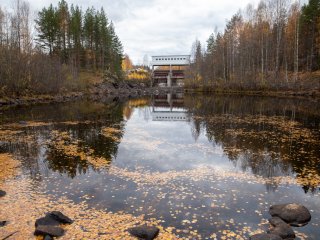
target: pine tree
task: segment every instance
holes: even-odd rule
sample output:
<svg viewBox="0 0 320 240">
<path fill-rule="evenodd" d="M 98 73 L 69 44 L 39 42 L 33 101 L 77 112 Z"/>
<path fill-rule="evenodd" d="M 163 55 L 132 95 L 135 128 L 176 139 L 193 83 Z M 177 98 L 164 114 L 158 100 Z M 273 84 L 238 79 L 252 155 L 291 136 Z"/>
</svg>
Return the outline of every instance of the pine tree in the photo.
<svg viewBox="0 0 320 240">
<path fill-rule="evenodd" d="M 301 18 L 301 38 L 303 42 L 303 51 L 307 52 L 307 55 L 304 61 L 309 71 L 319 69 L 320 65 L 320 0 L 309 0 L 308 4 L 307 4 L 302 7 Z"/>
<path fill-rule="evenodd" d="M 60 53 L 62 63 L 67 63 L 69 55 L 68 50 L 70 46 L 70 39 L 69 30 L 70 16 L 67 1 L 63 0 L 62 1 L 58 3 L 58 7 L 57 12 L 59 24 L 59 34 L 58 43 L 61 54 Z"/>
<path fill-rule="evenodd" d="M 108 48 L 110 44 L 110 38 L 108 28 L 108 19 L 103 8 L 101 8 L 99 16 L 99 20 L 100 26 L 99 24 L 100 29 L 100 33 L 101 37 L 100 38 L 100 42 L 101 46 L 99 50 L 100 60 L 100 66 L 104 69 L 106 65 L 106 53 L 108 52 Z"/>
<path fill-rule="evenodd" d="M 110 65 L 109 65 L 112 72 L 116 73 L 118 77 L 122 77 L 121 74 L 122 69 L 121 66 L 123 58 L 123 48 L 121 43 L 119 39 L 114 30 L 114 26 L 112 22 L 111 22 L 108 29 L 109 29 L 109 32 L 111 41 L 111 45 L 110 54 L 111 58 Z"/>
<path fill-rule="evenodd" d="M 103 8 L 98 12 L 92 7 L 87 9 L 84 15 L 78 6 L 71 5 L 70 10 L 66 1 L 64 0 L 59 2 L 57 9 L 51 5 L 48 9 L 44 8 L 38 15 L 38 19 L 36 21 L 38 33 L 38 44 L 43 48 L 49 50 L 50 56 L 54 53 L 60 56 L 61 63 L 69 64 L 72 68 L 73 73 L 75 70 L 79 71 L 80 67 L 84 67 L 88 70 L 98 71 L 99 70 L 103 71 L 107 68 L 112 74 L 114 73 L 120 78 L 122 74 L 122 69 L 123 47 L 118 37 L 115 32 L 113 23 L 109 24 L 107 16 Z M 73 74 L 75 77 L 78 74 Z"/>
<path fill-rule="evenodd" d="M 84 16 L 84 20 L 83 31 L 84 41 L 86 52 L 85 56 L 86 62 L 86 67 L 88 68 L 93 65 L 93 52 L 94 32 L 94 16 L 95 12 L 94 8 L 88 8 Z"/>
<path fill-rule="evenodd" d="M 47 8 L 49 9 L 44 8 L 38 13 L 38 17 L 35 22 L 36 22 L 36 28 L 38 32 L 37 42 L 40 47 L 44 49 L 48 49 L 49 50 L 49 54 L 52 55 L 55 50 L 55 48 L 57 45 L 58 36 L 59 30 L 59 26 L 57 13 L 52 4 Z"/>
</svg>

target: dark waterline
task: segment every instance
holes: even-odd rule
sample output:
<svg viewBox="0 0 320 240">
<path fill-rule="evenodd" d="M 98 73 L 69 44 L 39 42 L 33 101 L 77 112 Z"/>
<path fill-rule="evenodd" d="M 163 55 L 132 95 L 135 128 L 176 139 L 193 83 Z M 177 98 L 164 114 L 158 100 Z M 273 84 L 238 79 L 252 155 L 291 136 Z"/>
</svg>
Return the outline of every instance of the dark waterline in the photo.
<svg viewBox="0 0 320 240">
<path fill-rule="evenodd" d="M 23 176 L 33 178 L 35 186 L 44 186 L 47 193 L 59 197 L 64 196 L 76 202 L 86 201 L 90 206 L 114 212 L 122 211 L 136 215 L 146 214 L 146 218 L 162 219 L 163 226 L 176 228 L 174 233 L 182 237 L 190 236 L 190 232 L 195 231 L 204 239 L 216 234 L 218 239 L 228 230 L 245 237 L 257 229 L 267 229 L 267 224 L 257 225 L 269 217 L 267 210 L 273 204 L 290 202 L 294 201 L 305 205 L 312 211 L 312 221 L 305 227 L 296 230 L 315 240 L 320 233 L 319 225 L 320 211 L 319 187 L 320 171 L 320 107 L 317 101 L 305 100 L 233 96 L 169 95 L 103 103 L 86 101 L 8 109 L 0 113 L 1 129 L 19 129 L 19 133 L 12 139 L 1 139 L 0 144 L 0 152 L 11 152 L 23 162 Z M 100 161 L 98 165 L 91 161 L 85 159 L 88 155 Z M 42 124 L 32 125 L 33 121 Z M 17 126 L 9 125 L 17 122 Z"/>
</svg>

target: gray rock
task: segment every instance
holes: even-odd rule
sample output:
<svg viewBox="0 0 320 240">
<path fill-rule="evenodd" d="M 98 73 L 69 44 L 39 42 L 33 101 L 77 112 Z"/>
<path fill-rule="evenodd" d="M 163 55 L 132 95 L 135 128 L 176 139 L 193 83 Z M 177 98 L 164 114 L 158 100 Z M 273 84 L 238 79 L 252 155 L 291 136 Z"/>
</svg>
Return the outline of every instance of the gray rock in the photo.
<svg viewBox="0 0 320 240">
<path fill-rule="evenodd" d="M 159 228 L 153 226 L 149 226 L 143 225 L 145 226 L 140 226 L 128 229 L 129 233 L 134 236 L 140 239 L 151 240 L 155 239 L 158 236 L 159 232 Z"/>
<path fill-rule="evenodd" d="M 263 234 L 257 234 L 250 237 L 249 240 L 282 240 L 282 239 L 279 235 L 271 234 L 261 233 Z"/>
<path fill-rule="evenodd" d="M 6 194 L 6 192 L 2 190 L 0 190 L 0 197 L 4 197 Z"/>
<path fill-rule="evenodd" d="M 295 239 L 295 234 L 291 226 L 278 217 L 274 217 L 271 219 L 269 219 L 269 221 L 272 226 L 268 233 L 280 236 L 283 239 L 292 240 L 290 239 Z"/>
<path fill-rule="evenodd" d="M 48 213 L 47 213 L 46 217 L 49 217 L 63 224 L 72 224 L 73 222 L 74 221 L 62 213 L 58 211 L 53 211 Z"/>
<path fill-rule="evenodd" d="M 59 226 L 60 222 L 57 221 L 51 217 L 47 215 L 47 216 L 37 219 L 35 223 L 35 227 L 38 227 L 39 225 L 46 226 Z"/>
<path fill-rule="evenodd" d="M 292 226 L 299 227 L 303 226 L 308 224 L 311 219 L 311 215 L 308 209 L 305 207 L 301 205 L 293 203 L 289 204 L 286 204 L 274 205 L 270 207 L 269 213 L 270 213 L 272 217 L 278 217 L 280 218 L 284 221 Z"/>
<path fill-rule="evenodd" d="M 50 226 L 38 225 L 34 233 L 34 235 L 39 236 L 39 235 L 44 236 L 49 235 L 51 237 L 59 237 L 63 236 L 65 231 L 61 227 L 57 226 Z"/>
</svg>

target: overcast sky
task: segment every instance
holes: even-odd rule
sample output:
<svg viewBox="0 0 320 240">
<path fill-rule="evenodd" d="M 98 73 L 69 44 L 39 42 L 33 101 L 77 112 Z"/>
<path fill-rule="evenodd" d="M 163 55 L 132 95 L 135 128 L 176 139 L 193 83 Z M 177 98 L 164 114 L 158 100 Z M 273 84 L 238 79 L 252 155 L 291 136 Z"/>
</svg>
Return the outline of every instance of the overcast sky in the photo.
<svg viewBox="0 0 320 240">
<path fill-rule="evenodd" d="M 89 6 L 93 6 L 97 9 L 104 7 L 110 20 L 114 22 L 117 32 L 124 46 L 124 50 L 136 64 L 143 63 L 143 58 L 146 53 L 148 56 L 166 54 L 189 54 L 191 50 L 191 46 L 195 39 L 199 39 L 203 44 L 216 27 L 220 30 L 222 30 L 227 20 L 240 9 L 244 9 L 249 2 L 256 5 L 259 0 L 154 0 L 66 0 L 69 4 L 73 3 L 83 7 L 83 11 Z M 46 0 L 29 0 L 31 7 L 34 12 L 51 3 L 57 5 L 58 1 Z M 11 0 L 1 0 L 0 5 L 10 6 Z"/>
</svg>

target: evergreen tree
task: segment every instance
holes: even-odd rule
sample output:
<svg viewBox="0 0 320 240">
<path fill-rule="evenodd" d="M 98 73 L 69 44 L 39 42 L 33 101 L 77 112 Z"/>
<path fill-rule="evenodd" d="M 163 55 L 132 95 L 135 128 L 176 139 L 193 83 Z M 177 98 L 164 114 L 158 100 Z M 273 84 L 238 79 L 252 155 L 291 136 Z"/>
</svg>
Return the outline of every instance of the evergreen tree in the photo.
<svg viewBox="0 0 320 240">
<path fill-rule="evenodd" d="M 110 53 L 111 59 L 110 65 L 109 65 L 112 72 L 116 73 L 118 77 L 121 77 L 121 70 L 122 70 L 121 66 L 123 58 L 123 47 L 118 37 L 115 33 L 114 26 L 112 22 L 111 22 L 109 26 L 109 31 L 111 42 L 111 46 L 110 44 L 111 49 Z"/>
<path fill-rule="evenodd" d="M 47 8 L 49 9 L 44 8 L 38 13 L 38 17 L 36 20 L 36 28 L 38 32 L 37 42 L 40 47 L 49 50 L 50 55 L 52 55 L 57 44 L 59 30 L 59 26 L 57 13 L 52 4 Z"/>
<path fill-rule="evenodd" d="M 94 64 L 92 64 L 93 56 L 93 51 L 94 31 L 94 16 L 95 12 L 94 8 L 88 8 L 84 16 L 83 35 L 84 37 L 85 51 L 86 67 L 88 68 Z"/>
<path fill-rule="evenodd" d="M 306 64 L 309 71 L 319 69 L 320 65 L 320 0 L 309 0 L 308 4 L 307 4 L 302 7 L 301 20 L 301 38 L 303 42 L 303 51 L 307 52 L 307 56 L 302 60 Z"/>
<path fill-rule="evenodd" d="M 100 57 L 100 65 L 104 67 L 105 65 L 106 67 L 106 59 L 108 59 L 109 58 L 105 56 L 108 52 L 108 48 L 110 48 L 110 42 L 111 44 L 108 28 L 108 19 L 103 8 L 101 8 L 99 17 L 100 25 L 100 29 L 101 37 L 100 42 L 101 40 Z"/>
<path fill-rule="evenodd" d="M 58 46 L 61 52 L 61 55 L 60 53 L 62 63 L 67 63 L 68 61 L 68 50 L 70 46 L 70 37 L 69 33 L 70 21 L 70 16 L 67 1 L 63 0 L 62 1 L 58 3 L 58 7 L 57 11 L 59 23 L 59 31 Z"/>
<path fill-rule="evenodd" d="M 78 6 L 74 7 L 72 4 L 71 8 L 70 23 L 70 28 L 69 26 L 70 31 L 70 35 L 71 47 L 77 50 L 81 48 L 81 42 L 82 24 L 82 12 Z"/>
<path fill-rule="evenodd" d="M 38 42 L 41 47 L 49 50 L 50 54 L 55 53 L 60 56 L 61 62 L 71 65 L 73 70 L 76 69 L 79 71 L 80 67 L 86 67 L 86 69 L 95 71 L 99 70 L 103 71 L 107 68 L 121 78 L 122 68 L 123 49 L 121 43 L 115 32 L 113 23 L 108 24 L 108 19 L 103 8 L 98 12 L 92 7 L 87 9 L 84 15 L 78 6 L 71 5 L 70 10 L 66 1 L 61 0 L 55 9 L 51 4 L 48 9 L 44 8 L 38 15 L 36 22 L 38 33 Z M 72 74 L 75 76 L 78 74 Z"/>
</svg>

